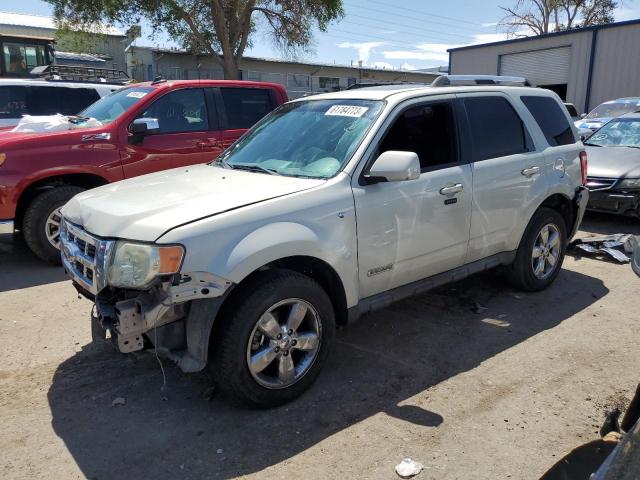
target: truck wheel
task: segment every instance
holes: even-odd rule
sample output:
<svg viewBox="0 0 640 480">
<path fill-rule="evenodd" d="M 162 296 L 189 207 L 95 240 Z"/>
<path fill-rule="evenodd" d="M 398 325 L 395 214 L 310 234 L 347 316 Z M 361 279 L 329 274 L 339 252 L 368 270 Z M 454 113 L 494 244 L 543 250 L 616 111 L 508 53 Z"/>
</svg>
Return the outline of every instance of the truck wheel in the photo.
<svg viewBox="0 0 640 480">
<path fill-rule="evenodd" d="M 59 239 L 61 217 L 60 210 L 72 197 L 85 190 L 77 186 L 62 186 L 47 190 L 40 194 L 30 203 L 25 212 L 22 229 L 26 243 L 37 256 L 50 264 L 57 265 L 61 264 L 59 249 L 60 237 Z"/>
<path fill-rule="evenodd" d="M 301 395 L 314 381 L 325 363 L 335 332 L 334 311 L 330 300 L 323 288 L 312 279 L 304 275 L 286 270 L 272 270 L 259 275 L 238 291 L 224 311 L 221 325 L 215 328 L 213 340 L 213 351 L 210 369 L 218 387 L 233 400 L 255 407 L 273 407 L 287 402 Z"/>
<path fill-rule="evenodd" d="M 567 240 L 566 225 L 563 218 L 557 211 L 546 208 L 540 208 L 534 215 L 526 229 L 517 252 L 514 262 L 507 270 L 507 275 L 509 279 L 516 287 L 526 291 L 539 291 L 548 287 L 555 279 L 559 273 L 564 259 Z"/>
</svg>

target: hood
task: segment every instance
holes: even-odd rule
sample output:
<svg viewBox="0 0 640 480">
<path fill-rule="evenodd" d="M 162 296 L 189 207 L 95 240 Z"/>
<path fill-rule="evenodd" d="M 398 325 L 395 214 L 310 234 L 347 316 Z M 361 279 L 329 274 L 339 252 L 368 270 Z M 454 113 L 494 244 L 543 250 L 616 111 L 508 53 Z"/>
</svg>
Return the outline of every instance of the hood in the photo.
<svg viewBox="0 0 640 480">
<path fill-rule="evenodd" d="M 611 178 L 640 178 L 640 149 L 625 147 L 592 147 L 586 146 L 588 158 L 588 177 Z"/>
<path fill-rule="evenodd" d="M 77 195 L 64 206 L 62 211 L 65 218 L 84 227 L 90 233 L 103 237 L 113 237 L 145 241 L 154 241 L 171 228 L 244 206 L 319 186 L 326 181 L 321 180 L 279 176 L 220 168 L 204 164 L 158 172 L 103 186 Z"/>
<path fill-rule="evenodd" d="M 612 119 L 612 117 L 599 117 L 597 118 L 592 118 L 586 119 L 588 118 L 581 119 L 575 122 L 574 121 L 576 128 L 593 129 L 591 130 L 597 129 L 601 127 Z"/>
</svg>

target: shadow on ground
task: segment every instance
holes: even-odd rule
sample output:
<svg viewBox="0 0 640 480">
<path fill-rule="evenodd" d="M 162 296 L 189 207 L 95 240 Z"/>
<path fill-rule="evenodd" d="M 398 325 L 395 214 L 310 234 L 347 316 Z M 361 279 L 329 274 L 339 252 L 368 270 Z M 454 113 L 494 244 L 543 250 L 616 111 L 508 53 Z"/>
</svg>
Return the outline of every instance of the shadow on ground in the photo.
<svg viewBox="0 0 640 480">
<path fill-rule="evenodd" d="M 28 248 L 21 235 L 17 234 L 13 235 L 1 234 L 0 239 L 0 292 L 9 291 L 63 281 L 67 279 L 62 268 L 50 265 L 37 258 Z"/>
<path fill-rule="evenodd" d="M 230 478 L 259 471 L 289 458 L 368 417 L 381 413 L 429 428 L 436 428 L 447 419 L 428 409 L 422 396 L 421 407 L 411 404 L 411 397 L 451 377 L 474 368 L 484 361 L 547 329 L 552 329 L 608 293 L 601 280 L 563 269 L 552 289 L 536 294 L 515 293 L 498 276 L 489 274 L 475 277 L 436 292 L 398 303 L 383 311 L 368 316 L 339 332 L 330 360 L 315 385 L 299 399 L 285 406 L 267 411 L 248 410 L 232 406 L 222 398 L 207 399 L 208 378 L 203 374 L 187 376 L 171 365 L 166 365 L 167 389 L 161 392 L 162 376 L 155 358 L 150 352 L 128 357 L 118 354 L 105 344 L 89 345 L 57 368 L 48 394 L 53 427 L 87 478 Z M 117 397 L 126 398 L 126 405 L 113 407 L 111 402 Z M 477 302 L 488 308 L 480 314 L 472 313 Z"/>
<path fill-rule="evenodd" d="M 632 217 L 628 217 L 618 216 L 595 212 L 587 212 L 582 223 L 581 232 L 589 234 L 606 235 L 624 233 L 622 234 L 630 233 L 636 235 L 640 235 L 640 219 Z"/>
</svg>

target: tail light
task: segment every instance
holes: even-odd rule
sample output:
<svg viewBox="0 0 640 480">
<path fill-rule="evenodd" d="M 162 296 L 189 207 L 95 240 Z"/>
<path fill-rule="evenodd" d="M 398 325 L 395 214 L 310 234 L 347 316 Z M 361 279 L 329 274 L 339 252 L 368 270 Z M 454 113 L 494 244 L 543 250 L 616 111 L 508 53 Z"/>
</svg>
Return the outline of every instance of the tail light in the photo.
<svg viewBox="0 0 640 480">
<path fill-rule="evenodd" d="M 586 185 L 587 181 L 587 175 L 588 161 L 587 152 L 585 151 L 581 151 L 579 155 L 581 165 L 581 169 L 582 185 Z"/>
</svg>

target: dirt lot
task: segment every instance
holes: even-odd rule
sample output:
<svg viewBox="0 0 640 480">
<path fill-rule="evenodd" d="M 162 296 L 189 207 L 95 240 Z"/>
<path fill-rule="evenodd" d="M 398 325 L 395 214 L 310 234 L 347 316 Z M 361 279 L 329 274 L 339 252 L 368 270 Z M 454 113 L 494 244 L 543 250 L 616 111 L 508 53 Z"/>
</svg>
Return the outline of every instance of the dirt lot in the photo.
<svg viewBox="0 0 640 480">
<path fill-rule="evenodd" d="M 162 375 L 154 355 L 123 356 L 106 344 L 90 344 L 89 302 L 78 298 L 60 270 L 44 266 L 34 259 L 18 239 L 0 236 L 0 420 L 1 478 L 232 478 L 397 478 L 392 467 L 407 455 L 427 466 L 418 478 L 536 478 L 570 449 L 596 436 L 605 409 L 628 398 L 640 379 L 639 281 L 630 268 L 592 259 L 568 258 L 555 286 L 541 294 L 524 294 L 511 289 L 496 274 L 478 276 L 438 292 L 396 304 L 340 332 L 329 364 L 314 387 L 298 401 L 271 411 L 239 410 L 211 393 L 206 375 L 185 375 L 166 361 L 167 387 L 162 391 Z M 589 215 L 582 230 L 595 233 L 640 232 L 639 222 Z M 473 314 L 474 301 L 489 308 Z M 118 396 L 127 403 L 111 406 Z"/>
</svg>

